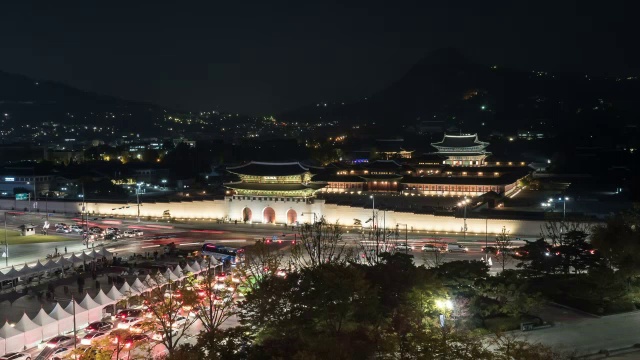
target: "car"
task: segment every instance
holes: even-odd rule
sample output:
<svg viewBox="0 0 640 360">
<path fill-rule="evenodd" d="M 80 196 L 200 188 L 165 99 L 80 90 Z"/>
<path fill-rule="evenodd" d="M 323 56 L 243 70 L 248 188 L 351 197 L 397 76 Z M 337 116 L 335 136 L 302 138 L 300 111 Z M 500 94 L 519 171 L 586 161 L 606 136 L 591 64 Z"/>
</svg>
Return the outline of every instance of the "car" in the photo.
<svg viewBox="0 0 640 360">
<path fill-rule="evenodd" d="M 135 323 L 130 326 L 129 331 L 132 333 L 145 333 L 151 330 L 155 327 L 154 323 L 153 323 L 149 321 L 140 321 Z"/>
<path fill-rule="evenodd" d="M 57 359 L 62 359 L 66 357 L 72 350 L 72 348 L 62 347 L 54 350 L 52 354 L 50 355 L 50 359 L 54 360 Z"/>
<path fill-rule="evenodd" d="M 397 246 L 396 244 L 395 250 L 398 252 L 408 252 L 413 250 L 414 248 L 413 246 L 402 244 L 398 244 Z"/>
<path fill-rule="evenodd" d="M 481 251 L 482 253 L 491 254 L 496 254 L 496 256 L 499 252 L 498 248 L 494 246 L 489 246 L 485 247 L 482 247 Z"/>
<path fill-rule="evenodd" d="M 134 318 L 138 318 L 142 316 L 143 314 L 143 310 L 141 309 L 123 309 L 115 316 L 120 319 Z"/>
<path fill-rule="evenodd" d="M 60 227 L 66 227 L 64 228 L 68 227 L 68 225 L 64 223 L 57 223 L 53 226 L 57 228 Z"/>
<path fill-rule="evenodd" d="M 468 252 L 468 248 L 460 244 L 456 243 L 449 243 L 451 244 L 447 244 L 447 251 L 450 252 Z"/>
<path fill-rule="evenodd" d="M 110 234 L 119 232 L 119 229 L 118 228 L 110 227 L 105 230 L 107 234 Z"/>
<path fill-rule="evenodd" d="M 90 332 L 101 331 L 105 331 L 113 329 L 113 323 L 105 321 L 98 321 L 90 324 L 85 328 L 85 331 Z"/>
<path fill-rule="evenodd" d="M 0 357 L 0 360 L 31 360 L 31 356 L 27 353 L 17 352 L 11 352 L 13 353 L 8 353 Z"/>
<path fill-rule="evenodd" d="M 80 341 L 82 345 L 91 345 L 94 340 L 98 340 L 105 337 L 107 334 L 107 332 L 92 332 L 90 333 L 85 335 Z"/>
<path fill-rule="evenodd" d="M 281 277 L 286 277 L 287 275 L 287 271 L 284 269 L 280 269 L 276 272 L 276 276 Z"/>
<path fill-rule="evenodd" d="M 72 225 L 68 228 L 70 228 L 72 232 L 79 233 L 83 232 L 83 228 L 81 226 L 77 225 Z"/>
<path fill-rule="evenodd" d="M 72 231 L 68 228 L 66 228 L 60 227 L 56 229 L 56 233 L 69 233 Z"/>
<path fill-rule="evenodd" d="M 188 320 L 186 317 L 182 316 L 177 316 L 173 319 L 172 326 L 173 327 L 177 328 L 182 327 L 186 324 Z"/>
<path fill-rule="evenodd" d="M 115 241 L 119 239 L 119 236 L 113 233 L 108 233 L 110 234 L 105 235 L 104 239 L 107 240 Z"/>
<path fill-rule="evenodd" d="M 224 272 L 219 272 L 219 273 L 215 275 L 216 280 L 218 281 L 222 281 L 226 280 L 227 276 L 228 275 Z"/>
<path fill-rule="evenodd" d="M 159 329 L 152 335 L 152 339 L 158 341 L 163 341 L 167 336 L 164 329 Z M 170 334 L 171 337 L 175 337 L 178 336 L 178 331 L 174 329 L 171 329 L 169 334 Z"/>
<path fill-rule="evenodd" d="M 424 252 L 440 252 L 443 250 L 439 247 L 431 244 L 426 244 L 420 249 Z"/>
<path fill-rule="evenodd" d="M 75 341 L 74 337 L 70 336 L 57 336 L 47 341 L 46 346 L 51 348 L 72 346 L 76 342 Z"/>
<path fill-rule="evenodd" d="M 142 334 L 136 334 L 130 336 L 126 338 L 124 342 L 125 344 L 125 348 L 129 348 L 133 347 L 135 343 L 141 342 L 149 339 L 148 335 Z"/>
<path fill-rule="evenodd" d="M 123 234 L 124 237 L 133 237 L 135 236 L 135 232 L 132 230 L 125 230 Z"/>
<path fill-rule="evenodd" d="M 143 232 L 142 230 L 136 229 L 137 230 L 133 230 L 134 234 L 134 236 L 143 236 Z"/>
<path fill-rule="evenodd" d="M 139 317 L 136 318 L 132 317 L 128 317 L 130 318 L 125 318 L 119 321 L 118 325 L 117 326 L 118 329 L 128 329 L 133 325 L 140 322 L 143 319 Z"/>
</svg>

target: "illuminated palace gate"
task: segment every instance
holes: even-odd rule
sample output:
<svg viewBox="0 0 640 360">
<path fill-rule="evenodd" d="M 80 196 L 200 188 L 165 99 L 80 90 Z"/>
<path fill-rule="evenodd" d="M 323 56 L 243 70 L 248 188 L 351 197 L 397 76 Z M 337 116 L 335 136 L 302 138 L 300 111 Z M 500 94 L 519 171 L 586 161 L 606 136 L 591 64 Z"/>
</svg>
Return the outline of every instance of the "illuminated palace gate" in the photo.
<svg viewBox="0 0 640 360">
<path fill-rule="evenodd" d="M 284 223 L 293 224 L 299 222 L 298 215 L 304 215 L 304 206 L 308 205 L 315 196 L 315 192 L 324 187 L 325 183 L 315 183 L 311 180 L 313 176 L 307 167 L 297 162 L 280 163 L 266 162 L 251 162 L 240 166 L 228 168 L 229 172 L 238 176 L 241 180 L 223 184 L 229 189 L 230 196 L 227 196 L 227 201 L 241 201 L 245 204 L 241 211 L 240 218 L 242 222 L 253 222 L 260 221 L 266 224 Z M 240 212 L 240 208 L 234 211 Z"/>
</svg>

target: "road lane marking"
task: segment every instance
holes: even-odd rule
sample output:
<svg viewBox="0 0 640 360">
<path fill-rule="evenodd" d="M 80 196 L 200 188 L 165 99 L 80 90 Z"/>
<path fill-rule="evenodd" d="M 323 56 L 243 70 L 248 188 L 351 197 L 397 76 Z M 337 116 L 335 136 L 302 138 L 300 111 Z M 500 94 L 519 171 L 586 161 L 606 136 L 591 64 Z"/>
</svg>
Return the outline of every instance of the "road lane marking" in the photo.
<svg viewBox="0 0 640 360">
<path fill-rule="evenodd" d="M 143 249 L 148 248 L 152 248 L 159 247 L 162 245 L 150 245 L 146 246 L 142 246 L 141 248 Z"/>
</svg>

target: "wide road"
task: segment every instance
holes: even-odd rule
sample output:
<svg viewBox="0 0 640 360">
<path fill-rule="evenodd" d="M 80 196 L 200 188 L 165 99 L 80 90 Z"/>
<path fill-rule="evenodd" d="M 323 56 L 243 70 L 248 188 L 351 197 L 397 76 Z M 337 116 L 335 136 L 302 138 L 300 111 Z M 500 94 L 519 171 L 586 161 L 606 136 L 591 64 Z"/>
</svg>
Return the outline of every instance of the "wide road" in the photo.
<svg viewBox="0 0 640 360">
<path fill-rule="evenodd" d="M 142 221 L 89 217 L 88 226 L 116 227 L 122 230 L 137 229 L 144 231 L 142 237 L 120 239 L 116 242 L 109 241 L 97 242 L 92 245 L 97 246 L 103 245 L 120 256 L 158 251 L 162 252 L 164 246 L 172 242 L 182 249 L 191 250 L 198 250 L 204 242 L 215 242 L 226 243 L 232 246 L 243 246 L 251 244 L 257 239 L 268 238 L 283 242 L 283 251 L 287 249 L 291 242 L 299 236 L 292 228 L 281 225 L 259 224 L 237 224 L 233 223 L 221 224 L 210 221 L 195 221 L 187 223 L 170 223 L 159 221 Z M 468 253 L 445 254 L 444 261 L 459 260 L 480 260 L 484 255 L 480 250 L 485 244 L 485 235 L 473 235 L 463 236 L 443 233 L 439 234 L 415 231 L 406 233 L 399 231 L 398 243 L 403 243 L 406 235 L 408 245 L 415 247 L 412 252 L 418 265 L 431 258 L 431 254 L 423 254 L 420 250 L 425 243 L 460 243 L 470 248 Z M 34 262 L 38 259 L 43 259 L 57 249 L 59 253 L 64 253 L 65 248 L 69 254 L 87 249 L 80 235 L 72 233 L 68 234 L 55 234 L 66 237 L 70 241 L 29 244 L 9 245 L 8 266 Z M 9 212 L 7 219 L 7 229 L 15 229 L 20 225 L 27 223 L 42 226 L 45 220 L 44 214 Z M 76 217 L 50 216 L 49 221 L 53 230 L 53 224 L 61 222 L 68 225 L 81 223 L 81 219 Z M 347 246 L 357 246 L 358 241 L 362 239 L 361 235 L 353 230 L 348 230 L 343 237 Z M 487 236 L 489 246 L 494 244 L 495 235 Z M 5 263 L 0 261 L 0 267 L 6 272 Z M 494 258 L 493 268 L 497 271 L 497 265 Z M 521 241 L 514 241 L 514 245 L 521 245 Z"/>
</svg>

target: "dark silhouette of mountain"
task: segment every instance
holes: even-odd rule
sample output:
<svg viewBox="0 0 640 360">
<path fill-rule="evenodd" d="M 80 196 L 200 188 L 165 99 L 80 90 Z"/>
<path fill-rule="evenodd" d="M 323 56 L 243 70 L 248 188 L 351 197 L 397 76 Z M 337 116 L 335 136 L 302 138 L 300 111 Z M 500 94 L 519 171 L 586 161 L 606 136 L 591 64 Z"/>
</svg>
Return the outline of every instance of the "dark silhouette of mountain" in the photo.
<svg viewBox="0 0 640 360">
<path fill-rule="evenodd" d="M 474 63 L 454 49 L 441 49 L 429 53 L 404 76 L 386 88 L 358 101 L 347 103 L 314 104 L 280 115 L 282 121 L 319 122 L 337 121 L 348 124 L 376 124 L 386 133 L 398 133 L 403 130 L 418 130 L 424 121 L 438 120 L 468 132 L 472 131 L 487 134 L 493 131 L 508 132 L 532 129 L 559 134 L 571 131 L 586 133 L 595 130 L 607 132 L 611 127 L 634 123 L 640 115 L 640 108 L 633 104 L 640 94 L 640 81 L 635 78 L 593 78 L 583 74 L 554 74 L 538 71 L 522 71 Z"/>
<path fill-rule="evenodd" d="M 39 124 L 43 122 L 55 122 L 65 124 L 99 124 L 133 131 L 152 128 L 154 123 L 163 118 L 165 108 L 151 104 L 124 100 L 109 96 L 83 91 L 57 82 L 35 80 L 22 75 L 12 74 L 0 71 L 0 112 L 10 114 L 10 120 L 17 124 Z"/>
</svg>

